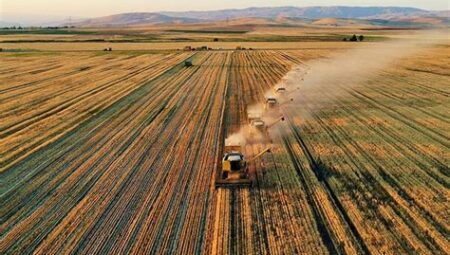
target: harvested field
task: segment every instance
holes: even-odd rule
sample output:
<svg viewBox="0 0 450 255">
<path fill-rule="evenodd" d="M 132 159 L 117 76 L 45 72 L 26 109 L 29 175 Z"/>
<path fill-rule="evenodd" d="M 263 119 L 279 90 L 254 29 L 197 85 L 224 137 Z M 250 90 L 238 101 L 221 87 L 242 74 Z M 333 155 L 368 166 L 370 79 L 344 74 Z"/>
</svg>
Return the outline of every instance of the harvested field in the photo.
<svg viewBox="0 0 450 255">
<path fill-rule="evenodd" d="M 447 216 L 448 209 L 449 153 L 448 134 L 450 130 L 447 112 L 450 80 L 446 60 L 450 51 L 431 50 L 402 61 L 396 69 L 382 70 L 364 85 L 341 84 L 339 80 L 332 86 L 339 86 L 338 92 L 331 88 L 325 87 L 306 93 L 299 92 L 295 97 L 299 102 L 281 107 L 288 122 L 273 132 L 278 144 L 277 148 L 272 155 L 265 156 L 255 164 L 257 175 L 256 187 L 250 190 L 219 190 L 216 208 L 220 213 L 216 218 L 215 242 L 212 246 L 213 254 L 266 254 L 357 253 L 388 254 L 395 250 L 401 253 L 442 254 L 449 248 L 448 236 L 450 223 Z M 249 105 L 255 100 L 262 102 L 267 88 L 251 88 L 248 93 L 246 85 L 242 91 L 240 104 Z M 268 145 L 257 144 L 246 148 L 249 156 Z M 263 67 L 250 73 L 247 77 L 264 77 Z M 427 66 L 427 72 L 422 72 L 414 66 Z M 309 63 L 301 63 L 302 68 L 307 69 Z M 310 107 L 318 104 L 322 106 L 318 109 Z M 430 54 L 435 57 L 431 65 Z"/>
<path fill-rule="evenodd" d="M 307 46 L 285 43 L 270 50 L 140 53 L 100 54 L 91 52 L 25 53 L 5 53 L 1 55 L 0 84 L 0 253 L 5 254 L 202 254 L 445 254 L 450 248 L 449 189 L 449 120 L 449 47 L 430 47 L 421 52 L 397 61 L 395 66 L 379 70 L 369 79 L 353 84 L 337 80 L 332 86 L 340 92 L 335 94 L 330 87 L 320 87 L 307 93 L 294 92 L 295 102 L 281 104 L 279 111 L 287 119 L 270 130 L 272 142 L 257 142 L 245 145 L 244 151 L 249 157 L 272 145 L 272 152 L 250 163 L 249 168 L 255 178 L 252 188 L 214 189 L 214 176 L 222 155 L 224 139 L 248 124 L 247 109 L 253 105 L 263 103 L 268 92 L 295 68 L 305 76 L 314 60 L 328 58 L 348 45 L 317 43 Z M 193 67 L 184 67 L 184 60 L 192 60 Z"/>
<path fill-rule="evenodd" d="M 168 42 L 160 43 L 156 42 L 152 43 L 138 43 L 140 42 L 122 43 L 94 42 L 52 42 L 35 42 L 29 43 L 25 42 L 17 43 L 0 43 L 0 48 L 11 50 L 34 51 L 100 51 L 111 46 L 114 50 L 123 51 L 140 51 L 163 50 L 182 50 L 185 46 L 200 47 L 205 45 L 216 50 L 222 49 L 227 50 L 233 50 L 239 46 L 247 48 L 260 49 L 336 49 L 336 50 L 348 48 L 355 45 L 343 42 L 316 42 L 312 43 L 294 42 L 209 42 Z"/>
</svg>

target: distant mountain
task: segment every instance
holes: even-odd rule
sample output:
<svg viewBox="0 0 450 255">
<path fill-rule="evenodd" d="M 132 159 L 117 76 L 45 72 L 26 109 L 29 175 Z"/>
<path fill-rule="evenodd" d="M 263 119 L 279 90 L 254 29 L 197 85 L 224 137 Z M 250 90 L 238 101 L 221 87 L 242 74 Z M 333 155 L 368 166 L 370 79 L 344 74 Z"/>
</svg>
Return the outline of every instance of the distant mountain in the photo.
<svg viewBox="0 0 450 255">
<path fill-rule="evenodd" d="M 332 7 L 266 7 L 258 8 L 232 9 L 213 11 L 201 11 L 179 12 L 160 12 L 162 14 L 173 17 L 181 17 L 208 20 L 220 20 L 247 17 L 276 18 L 280 16 L 294 18 L 306 18 L 310 19 L 333 18 L 364 19 L 375 18 L 379 18 L 386 15 L 405 16 L 430 15 L 434 15 L 433 12 L 415 8 L 405 7 L 356 7 L 334 6 Z"/>
<path fill-rule="evenodd" d="M 439 17 L 441 17 L 449 19 L 450 17 L 450 10 L 446 10 L 442 11 L 435 11 L 434 14 Z"/>
<path fill-rule="evenodd" d="M 157 24 L 180 23 L 195 23 L 201 21 L 195 18 L 183 17 L 173 17 L 157 13 L 123 13 L 125 14 L 120 14 L 102 17 L 98 18 L 88 19 L 78 22 L 71 24 L 75 26 L 88 27 L 96 27 L 119 26 L 145 25 Z"/>
<path fill-rule="evenodd" d="M 214 11 L 163 12 L 157 13 L 126 13 L 97 18 L 89 19 L 74 23 L 71 25 L 85 27 L 126 26 L 167 24 L 179 24 L 214 22 L 228 20 L 234 20 L 254 18 L 268 19 L 280 24 L 283 20 L 296 19 L 309 20 L 312 22 L 306 22 L 320 25 L 328 25 L 337 24 L 334 19 L 363 20 L 369 21 L 374 19 L 377 24 L 384 24 L 389 25 L 389 22 L 379 22 L 382 21 L 397 21 L 391 24 L 405 25 L 403 26 L 422 24 L 415 21 L 431 22 L 430 25 L 443 24 L 448 24 L 448 11 L 429 11 L 415 8 L 403 7 L 355 7 L 336 6 L 332 7 L 270 7 L 220 10 Z"/>
</svg>

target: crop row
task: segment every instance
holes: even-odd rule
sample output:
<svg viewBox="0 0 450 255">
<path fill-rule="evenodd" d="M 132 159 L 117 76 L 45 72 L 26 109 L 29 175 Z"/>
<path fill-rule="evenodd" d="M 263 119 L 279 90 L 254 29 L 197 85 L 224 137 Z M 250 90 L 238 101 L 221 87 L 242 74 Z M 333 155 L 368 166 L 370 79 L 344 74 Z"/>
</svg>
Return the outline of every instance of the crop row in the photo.
<svg viewBox="0 0 450 255">
<path fill-rule="evenodd" d="M 320 220 L 314 217 L 314 212 L 309 200 L 307 192 L 304 188 L 283 148 L 277 147 L 272 153 L 250 163 L 249 170 L 254 179 L 254 186 L 250 189 L 240 189 L 230 190 L 218 189 L 216 193 L 215 214 L 215 222 L 211 232 L 213 236 L 213 242 L 210 249 L 213 254 L 266 254 L 328 253 L 329 251 L 321 237 Z M 254 104 L 262 104 L 265 99 L 265 93 L 271 90 L 292 67 L 301 62 L 301 57 L 296 57 L 277 51 L 268 52 L 239 52 L 232 55 L 231 68 L 228 84 L 229 89 L 228 96 L 225 129 L 228 135 L 238 131 L 241 127 L 248 124 L 247 115 L 247 107 Z M 248 158 L 271 145 L 270 143 L 247 144 L 244 151 Z"/>
<path fill-rule="evenodd" d="M 135 74 L 141 79 L 126 78 L 134 86 L 128 92 L 78 124 L 55 141 L 30 154 L 1 173 L 1 237 L 0 250 L 4 253 L 29 253 L 54 254 L 64 252 L 95 253 L 141 253 L 163 251 L 168 253 L 177 252 L 200 253 L 204 246 L 210 196 L 210 185 L 215 166 L 216 154 L 227 74 L 228 54 L 216 53 L 207 53 L 193 56 L 194 68 L 185 68 L 182 64 L 187 55 L 162 56 L 169 68 L 151 77 L 145 68 Z M 153 69 L 152 63 L 145 65 L 135 62 L 140 66 Z M 110 88 L 98 94 L 108 93 Z M 156 60 L 157 66 L 164 66 Z"/>
<path fill-rule="evenodd" d="M 325 162 L 323 176 L 345 211 L 354 215 L 350 218 L 372 253 L 385 252 L 395 249 L 405 252 L 440 253 L 447 249 L 448 222 L 444 212 L 448 209 L 444 198 L 448 184 L 448 167 L 442 154 L 447 146 L 442 128 L 424 126 L 415 120 L 425 117 L 434 123 L 443 120 L 438 117 L 446 114 L 439 107 L 431 108 L 425 113 L 419 105 L 425 102 L 431 105 L 438 105 L 442 95 L 426 98 L 413 94 L 415 81 L 423 78 L 409 74 L 408 78 L 398 81 L 388 87 L 383 85 L 392 83 L 392 76 L 385 74 L 377 80 L 377 84 L 372 83 L 365 88 L 352 88 L 352 84 L 336 81 L 333 90 L 322 89 L 319 93 L 322 101 L 327 100 L 334 103 L 327 108 L 316 109 L 309 107 L 317 100 L 309 95 L 303 95 L 302 101 L 311 118 L 297 125 L 306 142 L 308 150 L 313 151 L 315 158 Z M 446 78 L 437 75 L 433 77 L 434 89 L 441 90 Z M 291 116 L 301 116 L 301 112 L 291 106 L 288 111 Z M 438 149 L 433 152 L 425 151 L 422 143 L 427 143 Z M 404 98 L 404 90 L 408 90 L 409 94 Z M 414 101 L 412 105 L 407 105 L 407 101 Z M 401 105 L 394 109 L 392 104 Z M 435 115 L 429 115 L 432 110 Z M 395 103 L 391 101 L 394 97 Z"/>
<path fill-rule="evenodd" d="M 421 63 L 421 56 L 402 62 L 395 68 L 381 71 L 363 84 L 351 84 L 347 81 L 335 80 L 332 88 L 319 87 L 310 91 L 301 91 L 292 95 L 297 101 L 281 106 L 287 121 L 271 132 L 274 139 L 273 153 L 251 163 L 249 171 L 255 175 L 255 185 L 249 190 L 219 190 L 216 205 L 217 215 L 215 223 L 213 254 L 267 254 L 298 253 L 387 254 L 395 250 L 401 253 L 441 254 L 448 250 L 449 223 L 447 218 L 448 176 L 448 114 L 445 109 L 448 102 L 448 75 L 444 74 L 445 59 L 436 55 L 432 66 L 423 72 L 411 67 L 409 63 Z M 269 57 L 243 53 L 233 56 L 229 85 L 233 88 L 228 103 L 228 122 L 225 128 L 235 132 L 242 126 L 247 124 L 247 106 L 262 103 L 265 95 L 293 65 L 307 66 L 308 53 L 292 52 L 271 52 L 270 60 L 277 64 L 271 65 L 265 62 Z M 246 146 L 246 155 L 253 155 L 271 144 L 265 143 Z M 324 56 L 325 52 L 318 52 L 315 57 Z M 430 49 L 430 54 L 438 53 Z M 240 73 L 233 73 L 234 68 Z"/>
</svg>

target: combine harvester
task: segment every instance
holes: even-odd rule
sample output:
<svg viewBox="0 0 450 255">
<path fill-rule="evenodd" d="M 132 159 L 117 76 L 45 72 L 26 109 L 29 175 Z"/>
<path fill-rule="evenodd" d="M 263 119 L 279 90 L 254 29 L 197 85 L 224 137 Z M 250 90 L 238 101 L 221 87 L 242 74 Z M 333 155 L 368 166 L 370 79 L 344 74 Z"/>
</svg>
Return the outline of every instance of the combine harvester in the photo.
<svg viewBox="0 0 450 255">
<path fill-rule="evenodd" d="M 275 112 L 279 111 L 279 107 L 295 100 L 293 98 L 290 98 L 290 100 L 285 100 L 284 102 L 280 103 L 277 98 L 273 96 L 270 96 L 266 98 L 266 100 L 264 106 L 265 111 L 270 111 Z M 292 92 L 288 93 L 284 92 L 283 93 L 282 97 L 284 98 Z M 285 89 L 284 91 L 286 91 Z"/>
<path fill-rule="evenodd" d="M 289 91 L 284 87 L 282 86 L 280 86 L 276 88 L 275 87 L 274 92 L 279 95 L 283 98 L 285 99 L 290 95 L 300 90 L 300 87 L 297 86 L 297 88 Z M 290 101 L 293 101 L 293 98 L 291 98 Z"/>
<path fill-rule="evenodd" d="M 297 90 L 293 90 L 288 92 L 286 88 L 284 87 L 279 87 L 275 89 L 274 90 L 276 94 L 278 94 L 281 99 L 283 99 L 281 103 L 278 101 L 277 97 L 274 96 L 270 96 L 266 97 L 266 100 L 264 105 L 264 109 L 267 111 L 272 110 L 276 110 L 281 106 L 294 101 L 294 98 L 289 98 L 291 99 L 287 100 L 288 96 L 296 92 L 301 89 L 297 86 Z"/>
<path fill-rule="evenodd" d="M 265 121 L 260 118 L 255 118 L 251 120 L 251 126 L 252 128 L 250 132 L 250 136 L 252 137 L 256 135 L 254 132 L 256 131 L 257 132 L 264 134 L 265 137 L 270 139 L 268 140 L 271 141 L 269 134 L 269 129 L 278 123 L 283 121 L 286 119 L 283 117 L 284 116 L 280 117 L 271 123 L 266 125 Z"/>
<path fill-rule="evenodd" d="M 247 118 L 250 122 L 251 129 L 250 130 L 250 137 L 255 136 L 254 131 L 259 131 L 257 132 L 264 133 L 268 138 L 268 130 L 273 126 L 281 121 L 285 120 L 283 116 L 280 117 L 271 123 L 266 125 L 266 123 L 263 119 L 261 113 L 249 112 L 247 116 Z"/>
<path fill-rule="evenodd" d="M 222 164 L 220 165 L 216 175 L 215 188 L 234 188 L 247 187 L 252 185 L 252 180 L 248 170 L 248 164 L 263 156 L 265 154 L 271 152 L 271 146 L 265 149 L 247 161 L 245 158 L 241 144 L 237 143 L 233 143 L 226 139 L 224 149 L 224 155 L 222 159 Z M 285 117 L 280 117 L 272 123 L 268 125 L 263 121 L 260 114 L 254 113 L 249 113 L 248 118 L 253 128 L 264 134 L 264 137 L 269 138 L 270 143 L 271 141 L 268 131 L 271 127 L 280 122 L 285 120 Z M 267 111 L 273 109 L 277 109 L 279 104 L 275 97 L 268 97 L 264 107 Z M 285 92 L 286 90 L 281 89 Z"/>
<path fill-rule="evenodd" d="M 267 111 L 269 110 L 276 109 L 280 106 L 280 103 L 277 98 L 273 96 L 268 96 L 270 97 L 267 97 L 264 105 L 264 109 Z M 289 92 L 287 92 L 287 90 L 285 88 L 279 88 L 275 91 L 284 99 L 289 95 L 297 91 L 294 90 Z M 293 97 L 292 99 L 291 97 L 290 100 L 285 100 L 283 103 L 282 101 L 281 105 L 287 104 L 286 103 L 294 101 Z"/>
<path fill-rule="evenodd" d="M 265 154 L 271 152 L 271 147 L 269 147 L 259 153 L 248 161 L 247 162 L 244 155 L 242 152 L 242 146 L 239 144 L 234 144 L 226 140 L 225 142 L 224 153 L 222 160 L 221 168 L 216 179 L 215 184 L 216 188 L 224 187 L 229 188 L 236 188 L 250 186 L 252 185 L 252 180 L 248 171 L 248 163 L 251 163 Z M 259 117 L 251 116 L 252 126 L 260 132 L 271 141 L 268 131 L 271 127 L 280 122 L 285 120 L 283 116 L 268 125 Z"/>
<path fill-rule="evenodd" d="M 265 126 L 265 122 L 263 121 L 260 113 L 255 113 L 249 112 L 247 116 L 249 121 L 250 121 L 252 127 L 258 130 L 263 130 Z"/>
<path fill-rule="evenodd" d="M 266 102 L 265 103 L 264 108 L 267 110 L 276 108 L 278 105 L 278 101 L 275 97 L 271 96 L 270 96 L 266 98 Z"/>
<path fill-rule="evenodd" d="M 275 93 L 280 94 L 281 94 L 281 95 L 286 93 L 287 91 L 285 87 L 281 86 L 279 88 L 278 86 L 275 90 Z"/>
<path fill-rule="evenodd" d="M 260 118 L 255 118 L 251 120 L 251 125 L 253 128 L 254 129 L 260 131 L 264 131 L 266 130 L 266 126 L 264 121 Z"/>
<path fill-rule="evenodd" d="M 242 151 L 241 145 L 237 144 L 227 144 L 227 140 L 225 143 L 224 154 L 222 161 L 221 168 L 217 177 L 216 176 L 215 188 L 233 188 L 248 187 L 252 185 L 252 180 L 248 172 L 248 163 L 252 162 L 265 154 L 271 152 L 271 148 L 269 147 L 259 153 L 248 161 L 245 160 L 245 157 Z"/>
</svg>

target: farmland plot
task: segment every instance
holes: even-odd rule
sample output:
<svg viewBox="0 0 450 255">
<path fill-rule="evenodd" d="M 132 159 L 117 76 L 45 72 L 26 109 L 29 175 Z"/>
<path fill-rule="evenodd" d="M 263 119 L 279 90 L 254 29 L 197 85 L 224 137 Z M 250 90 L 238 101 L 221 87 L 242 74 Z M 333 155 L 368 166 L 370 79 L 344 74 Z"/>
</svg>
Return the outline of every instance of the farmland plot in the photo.
<svg viewBox="0 0 450 255">
<path fill-rule="evenodd" d="M 448 236 L 450 223 L 448 219 L 449 143 L 448 101 L 450 80 L 448 70 L 448 50 L 430 49 L 425 53 L 413 56 L 398 62 L 396 68 L 381 70 L 363 84 L 350 84 L 346 81 L 336 80 L 332 87 L 320 87 L 304 93 L 300 92 L 293 95 L 298 101 L 281 107 L 287 123 L 280 125 L 272 132 L 276 142 L 274 153 L 252 163 L 257 172 L 256 186 L 249 190 L 219 190 L 217 208 L 220 212 L 217 217 L 215 236 L 218 240 L 213 246 L 213 253 L 223 254 L 232 253 L 254 254 L 313 253 L 362 253 L 387 254 L 397 251 L 401 253 L 444 254 L 449 248 Z M 248 82 L 240 87 L 244 104 L 253 104 L 252 100 L 262 101 L 267 87 L 248 89 L 254 83 Z M 256 70 L 241 80 L 263 78 L 265 74 L 262 70 Z M 258 144 L 246 149 L 248 155 L 261 150 L 265 145 Z M 296 63 L 307 70 L 307 63 Z M 275 69 L 270 77 L 277 77 Z M 245 111 L 238 114 L 246 117 Z"/>
<path fill-rule="evenodd" d="M 126 70 L 122 75 L 100 65 L 94 68 L 104 70 L 104 74 L 98 70 L 85 77 L 97 77 L 98 86 L 74 82 L 80 89 L 67 89 L 49 75 L 52 82 L 22 89 L 33 96 L 33 91 L 55 85 L 53 92 L 65 95 L 66 101 L 55 96 L 43 101 L 43 106 L 34 112 L 32 107 L 24 109 L 29 116 L 40 118 L 40 109 L 47 107 L 51 109 L 76 97 L 90 96 L 91 90 L 99 89 L 104 84 L 109 87 L 83 104 L 82 99 L 72 101 L 79 105 L 72 111 L 66 111 L 51 126 L 59 124 L 64 127 L 75 118 L 71 115 L 74 111 L 79 119 L 84 117 L 84 112 L 98 109 L 95 113 L 71 126 L 52 143 L 40 147 L 28 156 L 2 171 L 1 176 L 1 250 L 7 253 L 27 253 L 34 252 L 46 254 L 77 251 L 82 253 L 153 252 L 157 250 L 169 252 L 183 251 L 194 253 L 201 251 L 208 205 L 211 174 L 214 168 L 215 152 L 224 90 L 229 54 L 216 53 L 192 56 L 195 67 L 185 68 L 181 63 L 191 55 L 183 54 L 160 56 L 140 56 L 133 61 L 120 58 L 112 62 Z M 25 131 L 25 135 L 46 136 L 45 129 L 37 128 L 36 134 Z M 11 119 L 11 125 L 21 122 Z M 7 142 L 12 134 L 2 141 Z M 18 81 L 19 87 L 24 82 Z M 9 93 L 19 93 L 13 90 Z"/>
<path fill-rule="evenodd" d="M 93 254 L 167 253 L 190 254 L 306 254 L 367 253 L 380 254 L 392 252 L 434 254 L 445 253 L 449 248 L 448 189 L 449 79 L 448 51 L 435 48 L 397 64 L 395 68 L 382 70 L 364 84 L 350 85 L 338 80 L 333 85 L 342 92 L 338 97 L 325 87 L 311 93 L 295 93 L 296 103 L 282 104 L 280 111 L 287 119 L 271 130 L 273 142 L 259 142 L 246 145 L 244 151 L 249 157 L 272 145 L 272 151 L 249 165 L 256 179 L 252 189 L 214 189 L 214 172 L 220 160 L 224 138 L 248 124 L 247 113 L 249 106 L 263 102 L 266 95 L 295 65 L 306 73 L 310 60 L 331 55 L 330 49 L 205 52 L 173 52 L 146 54 L 110 54 L 78 53 L 50 54 L 34 53 L 27 56 L 3 55 L 0 70 L 0 239 L 0 253 L 5 254 L 53 254 L 70 253 Z M 187 68 L 182 63 L 189 58 L 194 66 Z M 317 100 L 333 102 L 315 107 Z"/>
<path fill-rule="evenodd" d="M 127 55 L 95 55 L 86 53 L 81 55 L 47 55 L 44 62 L 38 54 L 18 59 L 14 57 L 6 58 L 1 74 L 6 83 L 2 88 L 2 154 L 1 161 L 2 229 L 1 250 L 10 253 L 55 253 L 75 251 L 85 253 L 147 252 L 164 251 L 170 252 L 185 251 L 198 252 L 207 246 L 210 206 L 214 196 L 210 189 L 219 149 L 226 87 L 241 83 L 239 60 L 254 65 L 265 58 L 264 79 L 249 82 L 267 89 L 288 71 L 291 65 L 283 52 L 256 52 L 250 56 L 245 53 L 220 52 L 216 53 L 190 53 Z M 181 63 L 188 58 L 194 59 L 194 67 L 184 68 Z M 272 77 L 271 68 L 277 66 L 276 75 Z"/>
<path fill-rule="evenodd" d="M 215 223 L 213 231 L 214 241 L 211 248 L 213 254 L 241 253 L 248 254 L 318 253 L 326 253 L 330 250 L 335 251 L 331 237 L 329 232 L 333 231 L 337 242 L 346 242 L 341 248 L 349 252 L 355 252 L 358 247 L 353 244 L 351 235 L 346 228 L 342 220 L 331 204 L 326 204 L 327 196 L 315 190 L 321 187 L 303 187 L 309 185 L 319 186 L 319 184 L 307 184 L 304 179 L 299 177 L 285 149 L 279 146 L 272 154 L 268 155 L 257 161 L 251 166 L 256 174 L 256 183 L 253 189 L 231 190 L 218 189 L 217 197 Z M 244 125 L 248 123 L 246 111 L 246 107 L 252 104 L 263 102 L 267 91 L 271 89 L 290 69 L 293 65 L 297 65 L 309 59 L 312 55 L 295 52 L 288 54 L 280 52 L 268 56 L 257 54 L 235 54 L 232 59 L 232 67 L 230 77 L 231 93 L 229 97 L 228 133 L 236 132 L 240 123 Z M 246 155 L 254 155 L 271 144 L 255 144 L 246 146 Z M 319 203 L 326 203 L 320 207 Z"/>
<path fill-rule="evenodd" d="M 448 239 L 449 223 L 446 211 L 448 211 L 449 151 L 448 135 L 449 131 L 448 98 L 449 94 L 448 85 L 450 81 L 446 59 L 449 51 L 429 50 L 426 54 L 413 57 L 397 64 L 399 68 L 380 71 L 363 86 L 354 87 L 337 79 L 335 85 L 341 92 L 337 100 L 335 93 L 323 88 L 316 92 L 323 99 L 334 102 L 319 109 L 310 109 L 317 99 L 312 95 L 303 94 L 302 102 L 311 117 L 293 125 L 293 132 L 303 150 L 314 155 L 316 159 L 320 159 L 320 166 L 313 169 L 334 196 L 344 211 L 348 212 L 352 223 L 371 253 L 394 251 L 443 254 L 449 247 Z M 285 113 L 293 120 L 297 116 L 303 116 L 294 108 L 288 108 Z M 430 55 L 434 57 L 434 61 L 430 64 Z"/>
</svg>

